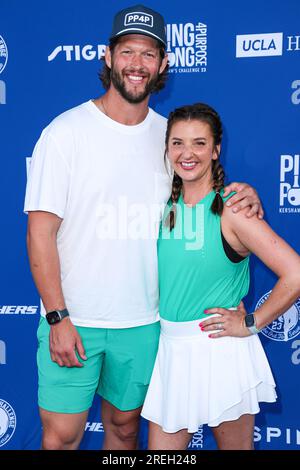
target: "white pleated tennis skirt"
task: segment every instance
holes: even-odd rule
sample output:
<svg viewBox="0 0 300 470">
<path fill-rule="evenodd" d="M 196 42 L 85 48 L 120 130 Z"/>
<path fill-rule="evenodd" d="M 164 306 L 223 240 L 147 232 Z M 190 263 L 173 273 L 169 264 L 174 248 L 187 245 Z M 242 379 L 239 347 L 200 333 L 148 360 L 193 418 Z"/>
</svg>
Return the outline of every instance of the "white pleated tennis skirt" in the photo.
<svg viewBox="0 0 300 470">
<path fill-rule="evenodd" d="M 259 410 L 259 402 L 275 402 L 277 397 L 274 379 L 266 355 L 257 334 L 242 338 L 234 337 L 208 338 L 209 332 L 202 332 L 199 326 L 200 320 L 185 322 L 172 322 L 161 319 L 161 332 L 158 352 L 151 380 L 145 402 L 141 413 L 143 417 L 161 426 L 165 432 L 173 433 L 185 428 L 190 433 L 195 433 L 201 425 L 217 426 L 222 422 L 235 420 L 244 414 L 257 414 Z"/>
</svg>

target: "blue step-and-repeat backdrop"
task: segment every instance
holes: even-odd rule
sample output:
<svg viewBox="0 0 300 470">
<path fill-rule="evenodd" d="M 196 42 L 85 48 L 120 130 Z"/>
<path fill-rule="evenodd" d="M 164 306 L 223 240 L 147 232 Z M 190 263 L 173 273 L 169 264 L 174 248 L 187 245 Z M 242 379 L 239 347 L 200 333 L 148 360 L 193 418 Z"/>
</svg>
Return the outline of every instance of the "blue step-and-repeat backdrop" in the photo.
<svg viewBox="0 0 300 470">
<path fill-rule="evenodd" d="M 39 298 L 31 277 L 26 251 L 26 216 L 22 212 L 27 170 L 34 145 L 44 127 L 58 114 L 103 92 L 98 76 L 101 58 L 110 33 L 113 14 L 134 1 L 68 0 L 34 1 L 0 0 L 0 142 L 1 166 L 0 187 L 2 203 L 0 241 L 1 262 L 0 301 L 0 450 L 40 448 L 41 428 L 37 405 L 36 332 L 39 316 Z M 154 109 L 166 116 L 175 106 L 200 101 L 208 102 L 220 112 L 225 128 L 223 157 L 229 181 L 246 181 L 256 187 L 264 204 L 266 220 L 300 253 L 300 194 L 299 179 L 300 123 L 300 0 L 203 1 L 193 0 L 148 0 L 146 4 L 162 13 L 166 19 L 170 69 L 168 86 L 161 93 L 153 97 L 151 102 Z M 300 413 L 299 404 L 300 374 L 300 298 L 294 305 L 260 334 L 278 385 L 279 403 L 262 406 L 256 421 L 254 440 L 256 449 L 300 449 Z M 252 286 L 245 303 L 250 312 L 265 300 L 276 279 L 258 260 L 252 259 Z M 99 449 L 103 440 L 100 399 L 95 397 L 81 445 L 81 449 Z M 193 449 L 216 449 L 210 430 L 204 426 L 195 434 L 191 444 Z M 142 421 L 140 443 L 142 449 L 147 447 L 147 424 Z"/>
</svg>

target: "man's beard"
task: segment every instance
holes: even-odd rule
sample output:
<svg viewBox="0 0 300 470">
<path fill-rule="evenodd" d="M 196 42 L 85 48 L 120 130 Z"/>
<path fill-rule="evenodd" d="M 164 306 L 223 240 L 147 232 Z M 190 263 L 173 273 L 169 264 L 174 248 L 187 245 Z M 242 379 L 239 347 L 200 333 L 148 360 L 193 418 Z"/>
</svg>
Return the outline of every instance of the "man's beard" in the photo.
<svg viewBox="0 0 300 470">
<path fill-rule="evenodd" d="M 142 90 L 139 94 L 128 91 L 125 86 L 125 81 L 121 74 L 115 70 L 112 63 L 111 74 L 111 81 L 116 89 L 126 101 L 132 104 L 137 104 L 142 102 L 146 97 L 152 93 L 156 85 L 159 78 L 158 72 L 146 85 L 143 91 Z M 126 73 L 130 73 L 130 71 L 133 73 L 141 73 L 142 76 L 145 76 L 145 72 L 141 70 L 127 70 Z"/>
</svg>

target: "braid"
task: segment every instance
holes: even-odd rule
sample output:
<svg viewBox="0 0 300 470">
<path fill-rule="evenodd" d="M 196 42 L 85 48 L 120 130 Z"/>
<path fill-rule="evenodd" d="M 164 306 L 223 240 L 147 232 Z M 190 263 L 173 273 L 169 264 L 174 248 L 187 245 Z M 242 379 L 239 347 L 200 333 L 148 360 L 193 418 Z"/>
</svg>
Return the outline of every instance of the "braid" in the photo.
<svg viewBox="0 0 300 470">
<path fill-rule="evenodd" d="M 172 189 L 171 196 L 170 200 L 172 201 L 172 207 L 170 211 L 169 215 L 166 221 L 166 226 L 169 226 L 170 232 L 172 231 L 175 226 L 176 220 L 176 205 L 179 199 L 181 193 L 182 185 L 182 180 L 174 171 L 174 174 L 172 184 Z"/>
<path fill-rule="evenodd" d="M 225 172 L 218 158 L 217 160 L 213 160 L 212 166 L 213 188 L 213 189 L 216 193 L 216 195 L 212 203 L 211 208 L 212 212 L 215 214 L 221 215 L 224 207 L 222 196 L 221 197 L 220 192 L 224 187 Z"/>
</svg>

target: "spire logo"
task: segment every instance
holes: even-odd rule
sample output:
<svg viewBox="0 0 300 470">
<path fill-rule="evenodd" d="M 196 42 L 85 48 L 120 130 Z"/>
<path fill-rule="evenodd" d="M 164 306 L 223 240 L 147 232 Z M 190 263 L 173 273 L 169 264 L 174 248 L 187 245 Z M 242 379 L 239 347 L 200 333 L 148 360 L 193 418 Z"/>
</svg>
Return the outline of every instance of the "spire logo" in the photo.
<svg viewBox="0 0 300 470">
<path fill-rule="evenodd" d="M 257 426 L 255 426 L 254 431 L 254 442 L 261 442 L 268 445 L 273 445 L 278 451 L 280 448 L 285 449 L 286 445 L 290 445 L 296 449 L 300 444 L 300 430 L 294 427 L 284 428 L 279 426 L 277 427 L 266 427 L 260 428 Z"/>
</svg>

